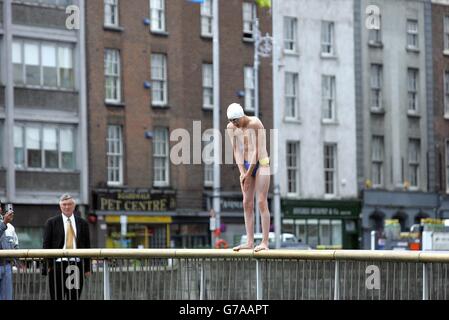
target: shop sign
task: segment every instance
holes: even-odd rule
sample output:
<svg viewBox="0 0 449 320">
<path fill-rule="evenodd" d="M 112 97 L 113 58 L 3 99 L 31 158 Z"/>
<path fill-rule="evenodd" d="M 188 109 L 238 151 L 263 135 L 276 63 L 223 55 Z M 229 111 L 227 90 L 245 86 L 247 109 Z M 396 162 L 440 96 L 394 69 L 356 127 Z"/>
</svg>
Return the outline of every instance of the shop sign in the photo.
<svg viewBox="0 0 449 320">
<path fill-rule="evenodd" d="M 239 212 L 243 213 L 244 209 L 243 208 L 243 201 L 242 196 L 232 197 L 227 196 L 229 197 L 222 197 L 220 200 L 220 210 L 225 213 L 228 212 Z M 210 210 L 213 206 L 213 197 L 209 197 L 208 200 L 208 207 L 205 209 Z M 271 198 L 268 198 L 268 205 L 270 209 L 271 207 Z"/>
<path fill-rule="evenodd" d="M 127 216 L 127 223 L 130 224 L 167 224 L 172 223 L 172 218 L 169 216 Z M 120 216 L 114 216 L 110 215 L 112 216 L 106 216 L 105 221 L 108 223 L 114 224 L 117 223 L 121 223 L 120 218 Z"/>
<path fill-rule="evenodd" d="M 116 211 L 139 212 L 157 212 L 172 211 L 176 209 L 176 194 L 167 194 L 153 193 L 149 190 L 144 191 L 140 190 L 131 190 L 127 189 L 125 190 L 117 190 L 98 191 L 94 192 L 95 206 L 95 210 L 106 211 Z"/>
<path fill-rule="evenodd" d="M 340 201 L 342 202 L 334 201 L 312 201 L 290 200 L 282 200 L 282 212 L 284 213 L 284 217 L 291 217 L 306 216 L 311 217 L 315 216 L 326 217 L 357 217 L 361 209 L 360 202 L 356 201 Z"/>
</svg>

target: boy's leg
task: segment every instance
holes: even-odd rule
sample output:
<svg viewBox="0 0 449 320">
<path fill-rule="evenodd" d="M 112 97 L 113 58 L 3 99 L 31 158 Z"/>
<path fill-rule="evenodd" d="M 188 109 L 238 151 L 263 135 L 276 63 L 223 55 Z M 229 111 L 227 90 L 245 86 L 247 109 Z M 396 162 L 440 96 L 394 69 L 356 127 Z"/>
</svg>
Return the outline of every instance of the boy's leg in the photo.
<svg viewBox="0 0 449 320">
<path fill-rule="evenodd" d="M 258 203 L 261 219 L 263 238 L 261 243 L 255 249 L 256 252 L 262 250 L 267 250 L 269 245 L 270 214 L 267 200 L 270 182 L 270 166 L 260 166 L 257 172 L 256 179 L 256 191 L 258 198 Z"/>
<path fill-rule="evenodd" d="M 250 177 L 245 180 L 244 185 L 241 185 L 243 196 L 244 217 L 245 221 L 245 226 L 247 237 L 247 244 L 241 244 L 233 248 L 234 251 L 237 251 L 241 249 L 253 249 L 254 239 L 254 206 L 255 184 L 255 177 Z"/>
</svg>

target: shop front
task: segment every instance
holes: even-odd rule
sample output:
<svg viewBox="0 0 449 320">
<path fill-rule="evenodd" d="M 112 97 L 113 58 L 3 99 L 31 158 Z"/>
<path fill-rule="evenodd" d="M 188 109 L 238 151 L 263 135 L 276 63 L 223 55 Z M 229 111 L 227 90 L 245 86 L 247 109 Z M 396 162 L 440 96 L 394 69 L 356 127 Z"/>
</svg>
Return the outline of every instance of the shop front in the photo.
<svg viewBox="0 0 449 320">
<path fill-rule="evenodd" d="M 362 249 L 371 249 L 371 232 L 375 230 L 377 238 L 385 237 L 385 225 L 388 220 L 394 220 L 398 222 L 400 228 L 399 232 L 409 232 L 412 226 L 420 223 L 422 219 L 429 218 L 444 218 L 445 210 L 445 205 L 437 193 L 429 192 L 392 191 L 374 190 L 364 190 L 363 195 L 362 220 L 362 226 L 363 238 Z"/>
<path fill-rule="evenodd" d="M 106 216 L 105 220 L 108 227 L 106 242 L 106 248 L 165 248 L 170 247 L 170 225 L 172 222 L 172 217 L 168 216 L 134 216 L 126 216 L 126 222 L 123 222 L 124 219 L 120 216 Z M 122 226 L 126 223 L 126 229 Z"/>
<path fill-rule="evenodd" d="M 222 192 L 220 202 L 220 223 L 219 221 L 220 229 L 220 238 L 225 240 L 230 247 L 240 244 L 241 236 L 246 234 L 245 225 L 242 192 Z M 206 205 L 205 209 L 209 212 L 213 206 L 213 198 L 211 193 L 206 195 Z M 268 205 L 271 209 L 271 195 L 268 195 Z M 273 226 L 272 221 L 269 225 Z M 274 231 L 272 227 L 270 231 Z M 273 218 L 272 213 L 270 218 Z M 256 218 L 254 220 L 256 223 Z"/>
<path fill-rule="evenodd" d="M 98 247 L 114 248 L 166 248 L 171 247 L 171 226 L 176 208 L 176 198 L 174 193 L 166 193 L 154 192 L 148 189 L 113 189 L 109 190 L 95 190 L 93 194 L 94 204 L 94 213 L 97 217 L 96 230 L 97 228 L 97 243 Z"/>
<path fill-rule="evenodd" d="M 445 195 L 439 197 L 439 205 L 437 217 L 444 220 L 449 220 L 449 196 Z"/>
<path fill-rule="evenodd" d="M 315 249 L 359 249 L 360 225 L 359 217 L 361 210 L 361 202 L 358 200 L 311 200 L 281 199 L 282 221 L 282 232 L 295 234 L 301 243 L 307 244 Z"/>
</svg>

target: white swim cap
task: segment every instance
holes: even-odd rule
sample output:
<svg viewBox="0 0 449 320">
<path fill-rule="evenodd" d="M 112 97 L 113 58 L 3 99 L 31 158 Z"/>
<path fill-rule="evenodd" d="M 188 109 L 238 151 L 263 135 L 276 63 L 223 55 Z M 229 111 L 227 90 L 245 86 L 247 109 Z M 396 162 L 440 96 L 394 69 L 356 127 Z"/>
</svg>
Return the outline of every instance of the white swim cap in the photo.
<svg viewBox="0 0 449 320">
<path fill-rule="evenodd" d="M 240 118 L 244 116 L 245 115 L 243 109 L 240 104 L 236 103 L 233 103 L 229 105 L 227 111 L 227 116 L 229 120 Z"/>
</svg>

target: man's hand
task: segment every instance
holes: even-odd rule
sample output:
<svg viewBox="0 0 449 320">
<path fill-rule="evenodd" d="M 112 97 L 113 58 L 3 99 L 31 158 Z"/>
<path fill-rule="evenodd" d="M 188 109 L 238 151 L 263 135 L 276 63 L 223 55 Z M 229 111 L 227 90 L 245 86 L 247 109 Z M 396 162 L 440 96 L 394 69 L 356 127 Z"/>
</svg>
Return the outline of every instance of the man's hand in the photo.
<svg viewBox="0 0 449 320">
<path fill-rule="evenodd" d="M 90 277 L 91 276 L 91 272 L 89 271 L 90 272 L 86 272 L 84 273 L 85 277 Z"/>
<path fill-rule="evenodd" d="M 12 221 L 14 216 L 14 215 L 13 211 L 9 211 L 4 215 L 3 220 L 5 225 L 6 225 Z"/>
</svg>

